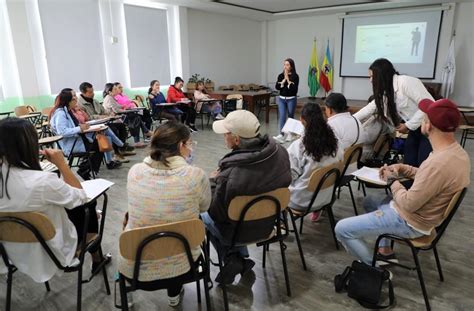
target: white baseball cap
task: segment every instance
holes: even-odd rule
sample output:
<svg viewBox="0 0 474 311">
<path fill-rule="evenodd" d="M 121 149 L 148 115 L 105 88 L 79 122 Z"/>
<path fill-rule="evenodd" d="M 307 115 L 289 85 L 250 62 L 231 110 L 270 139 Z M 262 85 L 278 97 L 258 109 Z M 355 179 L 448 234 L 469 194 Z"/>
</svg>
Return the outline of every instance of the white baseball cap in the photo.
<svg viewBox="0 0 474 311">
<path fill-rule="evenodd" d="M 237 110 L 228 114 L 225 119 L 218 121 L 213 122 L 213 129 L 215 133 L 220 134 L 232 133 L 240 137 L 245 138 L 252 138 L 256 137 L 259 133 L 260 128 L 260 124 L 258 120 L 254 114 L 249 111 L 245 110 Z"/>
</svg>

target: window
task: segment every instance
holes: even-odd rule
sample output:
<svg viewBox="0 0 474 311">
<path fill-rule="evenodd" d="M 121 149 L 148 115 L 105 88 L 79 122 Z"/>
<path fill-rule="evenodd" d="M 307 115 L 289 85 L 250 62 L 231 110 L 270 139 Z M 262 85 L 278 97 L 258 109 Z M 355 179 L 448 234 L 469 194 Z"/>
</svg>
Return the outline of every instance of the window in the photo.
<svg viewBox="0 0 474 311">
<path fill-rule="evenodd" d="M 52 93 L 58 93 L 61 89 L 69 87 L 77 90 L 80 83 L 86 81 L 90 82 L 99 89 L 106 83 L 105 65 L 98 4 L 98 0 L 62 1 L 39 0 L 39 9 L 44 38 L 47 62 Z"/>
<path fill-rule="evenodd" d="M 127 36 L 131 84 L 132 87 L 143 87 L 148 86 L 151 80 L 157 79 L 163 84 L 168 84 L 170 81 L 170 58 L 168 38 L 167 11 L 164 9 L 145 7 L 125 4 L 124 7 Z"/>
</svg>

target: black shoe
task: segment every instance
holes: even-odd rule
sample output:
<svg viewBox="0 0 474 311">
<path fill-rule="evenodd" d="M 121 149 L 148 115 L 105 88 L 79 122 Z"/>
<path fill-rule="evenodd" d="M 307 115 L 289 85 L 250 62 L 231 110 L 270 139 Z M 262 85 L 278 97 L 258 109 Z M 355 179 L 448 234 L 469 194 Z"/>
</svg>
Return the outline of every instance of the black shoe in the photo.
<svg viewBox="0 0 474 311">
<path fill-rule="evenodd" d="M 250 272 L 255 265 L 255 262 L 253 260 L 246 258 L 242 258 L 242 265 L 243 267 L 240 273 L 243 277 L 246 273 Z"/>
<path fill-rule="evenodd" d="M 135 150 L 135 149 L 134 147 L 127 144 L 124 146 L 125 151 L 126 151 L 130 152 Z"/>
<path fill-rule="evenodd" d="M 228 285 L 232 284 L 236 276 L 243 271 L 243 264 L 242 260 L 239 256 L 235 255 L 231 255 L 228 260 L 227 262 L 222 269 L 222 271 L 218 273 L 217 277 L 216 277 L 215 281 L 222 284 Z"/>
<path fill-rule="evenodd" d="M 189 125 L 189 128 L 194 132 L 198 132 L 198 129 L 194 126 L 196 125 Z"/>
<path fill-rule="evenodd" d="M 116 161 L 112 161 L 106 164 L 106 165 L 108 169 L 113 169 L 118 168 L 123 164 L 120 162 Z"/>
<path fill-rule="evenodd" d="M 93 261 L 92 263 L 92 267 L 91 272 L 93 274 L 97 273 L 99 271 L 97 271 L 99 267 L 107 265 L 111 262 L 112 256 L 110 253 L 107 253 L 103 258 L 101 261 L 97 262 Z"/>
</svg>

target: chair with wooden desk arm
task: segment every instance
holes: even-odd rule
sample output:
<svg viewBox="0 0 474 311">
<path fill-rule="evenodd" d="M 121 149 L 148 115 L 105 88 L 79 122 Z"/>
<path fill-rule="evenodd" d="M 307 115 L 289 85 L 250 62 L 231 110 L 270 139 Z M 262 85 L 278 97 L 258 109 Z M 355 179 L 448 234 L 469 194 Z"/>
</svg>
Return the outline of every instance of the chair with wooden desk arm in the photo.
<svg viewBox="0 0 474 311">
<path fill-rule="evenodd" d="M 14 213 L 4 212 L 0 213 L 0 254 L 4 263 L 8 270 L 7 279 L 7 287 L 6 310 L 9 311 L 11 307 L 11 297 L 13 278 L 13 274 L 17 269 L 14 261 L 11 264 L 6 247 L 1 242 L 20 243 L 32 243 L 36 242 L 40 243 L 42 247 L 57 268 L 67 273 L 74 272 L 78 272 L 77 287 L 77 310 L 80 311 L 82 306 L 82 284 L 90 282 L 94 276 L 102 271 L 107 295 L 110 295 L 110 289 L 104 261 L 88 279 L 83 280 L 82 275 L 82 271 L 85 259 L 86 252 L 98 252 L 99 257 L 103 258 L 101 244 L 105 222 L 108 198 L 105 192 L 101 195 L 104 197 L 99 232 L 92 240 L 88 239 L 89 211 L 85 207 L 85 222 L 82 234 L 82 241 L 88 241 L 78 246 L 78 253 L 77 258 L 80 263 L 69 266 L 63 266 L 58 259 L 47 243 L 50 240 L 55 236 L 56 231 L 52 223 L 45 215 L 35 212 L 20 212 Z M 45 282 L 46 290 L 50 291 L 49 283 Z"/>
<path fill-rule="evenodd" d="M 120 237 L 119 250 L 121 255 L 124 259 L 134 262 L 133 275 L 129 277 L 119 270 L 119 280 L 121 304 L 115 306 L 124 310 L 128 310 L 127 293 L 138 290 L 153 291 L 167 288 L 177 282 L 183 284 L 196 282 L 198 302 L 201 303 L 200 282 L 202 279 L 204 284 L 207 310 L 210 310 L 209 283 L 210 283 L 208 249 L 205 239 L 205 227 L 201 220 L 197 219 L 189 220 L 128 230 L 123 232 Z M 185 253 L 190 269 L 188 272 L 171 278 L 148 281 L 140 281 L 140 267 L 143 260 L 150 261 L 163 259 Z M 203 250 L 196 260 L 193 257 L 191 250 L 200 246 Z"/>
<path fill-rule="evenodd" d="M 383 239 L 388 239 L 392 241 L 392 248 L 395 241 L 410 247 L 415 265 L 415 267 L 406 266 L 406 265 L 398 263 L 388 262 L 392 265 L 398 266 L 410 270 L 416 270 L 427 310 L 431 309 L 428 296 L 425 285 L 420 263 L 418 257 L 418 252 L 433 250 L 440 280 L 442 283 L 444 280 L 441 265 L 437 250 L 437 245 L 447 228 L 460 205 L 467 191 L 467 187 L 454 194 L 443 214 L 443 220 L 441 224 L 432 230 L 431 234 L 420 237 L 421 238 L 410 239 L 391 234 L 383 234 L 378 237 L 375 244 L 372 265 L 375 266 L 377 260 L 382 260 L 377 257 L 380 242 Z"/>
<path fill-rule="evenodd" d="M 356 144 L 349 147 L 344 151 L 344 166 L 340 178 L 338 186 L 338 192 L 337 197 L 339 200 L 340 193 L 342 187 L 348 187 L 350 193 L 351 199 L 353 206 L 354 212 L 357 217 L 358 213 L 353 193 L 351 183 L 354 179 L 354 175 L 345 175 L 350 165 L 355 164 L 359 165 L 361 158 L 363 150 L 363 145 L 361 142 L 360 144 Z"/>
<path fill-rule="evenodd" d="M 314 194 L 305 210 L 298 210 L 290 207 L 288 210 L 289 212 L 302 263 L 304 270 L 307 270 L 296 222 L 300 218 L 300 234 L 302 234 L 303 222 L 305 216 L 311 213 L 325 210 L 327 212 L 334 240 L 336 245 L 336 249 L 340 249 L 334 231 L 335 225 L 335 219 L 333 214 L 332 207 L 336 199 L 336 191 L 338 184 L 343 164 L 344 162 L 340 161 L 333 164 L 315 170 L 311 176 L 306 190 Z M 313 208 L 313 205 L 319 194 L 323 190 L 331 191 L 331 197 L 329 202 L 319 207 Z"/>
<path fill-rule="evenodd" d="M 230 203 L 228 209 L 228 216 L 230 220 L 236 223 L 232 236 L 230 246 L 226 249 L 230 250 L 236 246 L 244 246 L 254 244 L 263 248 L 263 256 L 262 267 L 265 267 L 266 253 L 269 245 L 275 243 L 279 243 L 286 285 L 287 295 L 291 297 L 291 292 L 285 254 L 286 246 L 283 242 L 288 235 L 288 230 L 282 234 L 282 227 L 288 228 L 286 209 L 288 205 L 290 194 L 288 188 L 280 188 L 272 191 L 256 195 L 236 196 Z M 247 240 L 243 241 L 240 233 L 248 227 L 248 222 L 261 221 L 268 221 L 268 228 L 260 229 L 263 236 L 253 236 L 251 241 Z M 221 284 L 224 297 L 225 310 L 229 310 L 226 285 Z M 218 251 L 219 266 L 221 273 L 223 268 L 223 264 L 226 254 L 223 259 Z"/>
</svg>

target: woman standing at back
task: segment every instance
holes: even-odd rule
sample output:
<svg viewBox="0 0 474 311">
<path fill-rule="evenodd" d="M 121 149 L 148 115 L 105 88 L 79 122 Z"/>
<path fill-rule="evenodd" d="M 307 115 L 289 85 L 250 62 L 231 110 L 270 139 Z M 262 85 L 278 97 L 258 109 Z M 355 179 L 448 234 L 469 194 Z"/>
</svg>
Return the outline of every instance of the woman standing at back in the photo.
<svg viewBox="0 0 474 311">
<path fill-rule="evenodd" d="M 299 81 L 299 77 L 296 72 L 294 60 L 288 57 L 284 62 L 283 72 L 278 75 L 277 81 L 275 87 L 281 93 L 276 98 L 278 106 L 279 120 L 278 118 L 279 131 L 279 135 L 274 137 L 277 142 L 282 143 L 285 141 L 285 137 L 281 131 L 288 117 L 289 118 L 294 118 L 297 102 L 297 96 Z M 294 139 L 292 134 L 287 134 L 286 141 L 290 141 Z"/>
<path fill-rule="evenodd" d="M 372 85 L 374 100 L 357 112 L 354 116 L 363 122 L 370 117 L 375 114 L 379 120 L 391 127 L 402 133 L 408 133 L 408 137 L 405 143 L 404 152 L 404 163 L 412 166 L 419 167 L 422 162 L 427 158 L 432 149 L 428 139 L 421 134 L 420 126 L 424 115 L 424 113 L 418 109 L 418 104 L 421 100 L 426 98 L 434 100 L 421 81 L 417 78 L 399 74 L 389 60 L 381 58 L 374 61 L 369 68 L 369 79 Z"/>
</svg>

